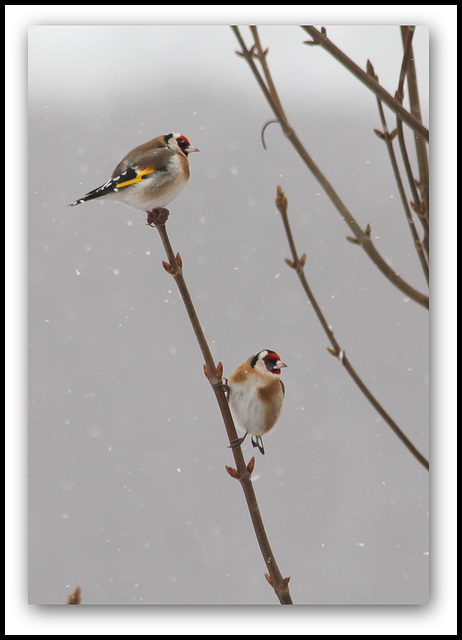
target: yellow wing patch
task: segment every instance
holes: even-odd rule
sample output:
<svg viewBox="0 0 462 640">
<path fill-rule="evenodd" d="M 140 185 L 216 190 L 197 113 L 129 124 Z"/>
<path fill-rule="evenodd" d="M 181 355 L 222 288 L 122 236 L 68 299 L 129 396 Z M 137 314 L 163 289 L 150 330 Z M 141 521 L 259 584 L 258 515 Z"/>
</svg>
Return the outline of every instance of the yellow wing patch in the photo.
<svg viewBox="0 0 462 640">
<path fill-rule="evenodd" d="M 156 171 L 152 167 L 148 167 L 148 168 L 136 171 L 136 177 L 127 181 L 118 183 L 116 186 L 117 189 L 123 188 L 128 186 L 139 182 L 146 176 L 155 172 Z"/>
</svg>

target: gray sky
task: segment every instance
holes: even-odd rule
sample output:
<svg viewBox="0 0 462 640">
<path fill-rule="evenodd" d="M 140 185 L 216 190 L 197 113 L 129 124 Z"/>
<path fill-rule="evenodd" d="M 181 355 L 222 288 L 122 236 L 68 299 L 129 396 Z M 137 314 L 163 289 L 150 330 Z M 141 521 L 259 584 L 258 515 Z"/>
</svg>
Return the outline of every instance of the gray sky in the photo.
<svg viewBox="0 0 462 640">
<path fill-rule="evenodd" d="M 208 390 L 199 379 L 183 397 L 181 412 L 169 390 L 179 371 L 202 363 L 175 290 L 157 267 L 162 256 L 158 240 L 130 210 L 93 204 L 72 217 L 63 205 L 101 183 L 128 149 L 160 133 L 180 129 L 202 152 L 192 159 L 192 181 L 172 208 L 170 235 L 188 264 L 187 278 L 215 355 L 229 370 L 264 346 L 276 348 L 289 366 L 286 382 L 292 396 L 276 428 L 286 437 L 268 436 L 266 457 L 257 461 L 261 477 L 255 485 L 263 508 L 266 490 L 273 498 L 266 514 L 279 564 L 304 565 L 299 552 L 309 540 L 306 570 L 317 578 L 316 594 L 303 579 L 294 580 L 294 599 L 303 604 L 329 602 L 333 575 L 354 577 L 356 587 L 364 577 L 362 562 L 355 554 L 366 548 L 366 564 L 379 576 L 390 563 L 381 550 L 382 515 L 407 489 L 407 502 L 391 510 L 384 522 L 417 523 L 412 511 L 426 492 L 425 482 L 379 420 L 369 448 L 364 440 L 368 421 L 377 420 L 350 386 L 344 375 L 325 357 L 325 343 L 282 260 L 289 253 L 278 220 L 271 211 L 276 183 L 282 182 L 292 206 L 300 244 L 310 251 L 314 281 L 334 326 L 349 354 L 373 379 L 380 374 L 367 362 L 372 348 L 384 374 L 377 387 L 406 424 L 425 420 L 424 380 L 412 380 L 412 370 L 422 371 L 421 348 L 427 338 L 420 309 L 411 318 L 389 289 L 372 303 L 376 313 L 363 327 L 356 319 L 372 314 L 368 298 L 377 284 L 369 266 L 345 245 L 346 230 L 332 213 L 323 237 L 326 204 L 285 148 L 276 127 L 267 131 L 268 152 L 262 157 L 258 129 L 271 115 L 245 63 L 233 54 L 238 45 L 229 27 L 33 27 L 29 39 L 30 265 L 30 471 L 34 484 L 31 512 L 32 532 L 30 585 L 33 602 L 59 603 L 87 562 L 81 581 L 89 602 L 103 603 L 109 585 L 99 584 L 92 568 L 108 563 L 101 575 L 121 586 L 106 603 L 190 603 L 187 584 L 202 574 L 211 585 L 220 571 L 230 572 L 227 518 L 232 519 L 235 549 L 246 549 L 244 566 L 219 585 L 220 596 L 199 596 L 197 603 L 241 602 L 234 587 L 241 578 L 242 603 L 255 591 L 258 603 L 274 603 L 259 582 L 263 564 L 252 539 L 240 540 L 249 520 L 242 501 L 222 473 L 223 465 L 230 463 Z M 338 138 L 348 129 L 360 132 L 363 121 L 378 118 L 345 70 L 335 76 L 336 67 L 326 54 L 301 45 L 302 30 L 290 27 L 262 27 L 261 38 L 271 49 L 271 68 L 291 121 L 303 130 L 320 162 L 365 224 L 370 220 L 369 192 L 381 159 L 370 139 L 360 153 L 354 138 Z M 388 29 L 329 29 L 329 36 L 359 63 L 370 57 L 383 84 L 392 92 L 399 56 L 383 55 Z M 171 582 L 161 597 L 135 568 L 164 558 L 177 558 L 158 573 Z M 383 239 L 385 256 L 412 280 L 419 277 L 414 265 L 393 252 L 394 240 Z M 352 590 L 353 601 L 380 602 L 386 592 L 378 584 Z M 219 259 L 230 289 L 225 297 L 215 283 L 211 267 Z M 166 504 L 145 488 L 162 480 L 173 491 Z M 164 387 L 149 385 L 152 362 L 161 361 Z M 176 427 L 177 443 L 166 436 L 171 422 L 196 431 L 194 440 Z M 140 52 L 150 50 L 153 41 L 164 55 L 151 66 Z M 280 517 L 296 526 L 279 540 L 276 522 Z M 364 276 L 363 294 L 345 279 L 346 263 L 355 281 Z M 411 478 L 390 467 L 388 457 L 410 467 Z M 372 483 L 381 481 L 387 488 L 381 509 Z M 409 534 L 414 543 L 425 532 L 425 517 Z M 224 228 L 232 251 L 223 254 L 218 241 Z M 308 186 L 311 201 L 309 222 L 301 210 Z M 426 59 L 425 38 L 416 42 L 416 58 Z M 340 424 L 346 409 L 358 413 L 350 426 Z M 418 78 L 422 97 L 428 92 L 426 68 Z M 338 243 L 338 263 L 327 260 L 332 242 Z M 418 582 L 401 597 L 422 598 Z M 326 534 L 345 526 L 341 539 L 327 542 Z M 408 374 L 388 382 L 407 358 Z M 315 531 L 305 528 L 301 513 L 316 519 Z M 258 301 L 251 323 L 245 319 L 249 301 Z M 364 432 L 345 436 L 364 417 Z M 306 421 L 308 430 L 303 437 L 292 430 Z M 78 549 L 85 531 L 90 535 L 79 559 Z M 262 242 L 275 254 L 266 264 Z M 152 322 L 161 337 L 158 342 L 149 335 Z M 270 306 L 276 295 L 278 314 L 273 318 Z M 124 429 L 131 420 L 137 426 L 133 435 Z M 223 499 L 233 501 L 221 514 L 219 506 Z M 331 475 L 346 460 L 354 465 Z M 297 553 L 284 559 L 286 544 Z M 120 525 L 112 519 L 122 504 Z M 343 97 L 342 109 L 336 114 L 336 98 Z M 203 501 L 212 483 L 217 492 Z M 370 341 L 362 359 L 365 331 Z M 363 134 L 375 141 L 368 123 Z M 155 410 L 157 426 L 153 432 L 151 411 Z M 329 566 L 339 566 L 335 574 L 324 573 Z M 297 306 L 296 317 L 282 313 Z M 397 399 L 396 384 L 407 392 Z M 162 514 L 162 524 L 147 515 Z M 419 330 L 414 347 L 409 337 Z M 377 437 L 383 449 L 372 448 Z M 396 539 L 395 550 L 407 544 Z M 46 549 L 53 533 L 58 539 Z M 50 181 L 49 165 L 57 172 Z M 257 161 L 261 172 L 252 176 Z M 155 397 L 163 397 L 162 411 Z"/>
</svg>

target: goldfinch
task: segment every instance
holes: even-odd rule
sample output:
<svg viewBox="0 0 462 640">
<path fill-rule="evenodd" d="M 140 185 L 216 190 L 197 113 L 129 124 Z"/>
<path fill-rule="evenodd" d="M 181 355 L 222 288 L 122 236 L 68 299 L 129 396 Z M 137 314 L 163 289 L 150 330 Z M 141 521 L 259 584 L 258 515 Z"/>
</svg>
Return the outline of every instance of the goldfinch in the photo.
<svg viewBox="0 0 462 640">
<path fill-rule="evenodd" d="M 287 366 L 281 360 L 277 353 L 268 349 L 264 349 L 251 357 L 236 368 L 227 381 L 228 402 L 234 422 L 239 429 L 245 431 L 245 435 L 231 443 L 231 449 L 240 446 L 248 434 L 252 436 L 251 440 L 254 447 L 258 447 L 261 453 L 265 453 L 261 436 L 273 428 L 281 412 L 285 391 L 284 385 L 280 377 L 281 369 Z"/>
<path fill-rule="evenodd" d="M 189 143 L 186 137 L 177 133 L 170 133 L 156 138 L 131 150 L 116 167 L 110 179 L 105 183 L 69 205 L 73 206 L 97 198 L 110 198 L 138 210 L 149 211 L 154 209 L 163 208 L 179 195 L 186 185 L 190 175 L 190 169 L 188 154 L 199 151 Z"/>
</svg>

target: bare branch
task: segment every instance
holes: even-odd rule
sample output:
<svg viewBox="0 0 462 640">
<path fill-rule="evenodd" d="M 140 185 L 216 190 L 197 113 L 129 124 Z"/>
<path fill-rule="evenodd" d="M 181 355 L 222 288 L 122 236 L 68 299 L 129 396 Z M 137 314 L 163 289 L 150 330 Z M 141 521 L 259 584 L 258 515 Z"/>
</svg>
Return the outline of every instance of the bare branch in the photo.
<svg viewBox="0 0 462 640">
<path fill-rule="evenodd" d="M 148 225 L 156 227 L 160 236 L 169 262 L 163 262 L 163 266 L 174 279 L 177 285 L 205 362 L 204 369 L 205 374 L 212 387 L 216 397 L 230 443 L 237 439 L 237 435 L 225 393 L 222 377 L 223 373 L 223 367 L 220 362 L 216 366 L 197 315 L 183 275 L 182 262 L 180 255 L 174 253 L 166 229 L 166 223 L 168 216 L 168 211 L 164 209 L 162 221 L 154 225 L 152 221 L 159 218 L 153 214 L 157 211 L 148 212 Z M 266 533 L 251 479 L 251 475 L 254 467 L 254 460 L 246 466 L 241 447 L 231 449 L 237 468 L 225 467 L 229 474 L 234 478 L 239 480 L 243 490 L 258 543 L 268 571 L 271 577 L 271 584 L 281 604 L 292 604 L 287 578 L 283 578 L 277 564 Z"/>
<path fill-rule="evenodd" d="M 284 111 L 279 108 L 280 101 L 272 81 L 267 86 L 255 63 L 255 56 L 263 66 L 265 77 L 271 77 L 266 61 L 266 53 L 262 51 L 261 44 L 256 44 L 248 50 L 237 26 L 231 26 L 242 49 L 240 53 L 246 60 L 276 117 L 284 133 L 296 150 L 305 164 L 310 170 L 355 236 L 354 243 L 362 247 L 369 257 L 386 278 L 407 296 L 427 309 L 429 305 L 428 297 L 417 290 L 399 276 L 382 257 L 373 244 L 370 233 L 363 231 L 325 176 L 310 156 L 286 118 Z M 256 33 L 256 27 L 252 27 L 252 33 Z"/>
<path fill-rule="evenodd" d="M 377 96 L 377 103 L 383 132 L 379 132 L 386 145 L 392 169 L 409 229 L 413 240 L 414 247 L 416 251 L 428 285 L 429 279 L 429 266 L 427 261 L 427 257 L 423 249 L 423 245 L 418 234 L 406 195 L 400 173 L 393 145 L 393 141 L 399 131 L 396 128 L 391 134 L 389 133 L 383 106 L 381 100 Z M 377 79 L 371 62 L 368 59 L 367 68 L 368 73 L 372 78 Z"/>
<path fill-rule="evenodd" d="M 328 323 L 309 285 L 304 272 L 304 267 L 306 260 L 305 254 L 300 258 L 297 253 L 287 213 L 288 202 L 280 185 L 277 190 L 276 205 L 280 213 L 288 240 L 292 255 L 292 264 L 288 263 L 296 271 L 305 292 L 318 318 L 323 329 L 333 347 L 328 349 L 331 354 L 338 358 L 345 369 L 361 391 L 395 434 L 418 461 L 428 470 L 429 462 L 417 449 L 382 406 L 364 383 L 353 367 L 334 335 L 333 329 Z"/>
<path fill-rule="evenodd" d="M 415 208 L 418 214 L 425 232 L 423 243 L 428 256 L 429 251 L 429 168 L 427 150 L 425 143 L 421 136 L 416 132 L 414 136 L 416 148 L 416 152 L 420 175 L 418 184 L 421 194 L 421 205 L 417 207 L 417 201 Z M 413 27 L 402 26 L 401 31 L 404 46 L 406 50 L 407 41 L 411 40 L 408 45 L 409 51 L 409 55 L 406 68 L 406 74 L 408 82 L 410 109 L 412 114 L 418 121 L 422 120 L 415 65 L 412 44 L 412 39 Z"/>
<path fill-rule="evenodd" d="M 323 47 L 372 91 L 395 113 L 409 126 L 425 140 L 428 142 L 429 138 L 429 132 L 415 116 L 410 113 L 381 86 L 378 82 L 374 80 L 328 39 L 325 30 L 320 32 L 313 26 L 302 26 L 302 28 L 310 34 L 313 39 L 314 43 Z"/>
</svg>

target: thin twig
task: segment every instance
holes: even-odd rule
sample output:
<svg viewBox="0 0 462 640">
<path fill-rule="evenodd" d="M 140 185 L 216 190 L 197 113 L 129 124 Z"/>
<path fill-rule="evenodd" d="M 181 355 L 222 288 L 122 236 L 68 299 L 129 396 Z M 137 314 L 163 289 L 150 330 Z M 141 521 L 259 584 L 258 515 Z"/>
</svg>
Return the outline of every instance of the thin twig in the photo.
<svg viewBox="0 0 462 640">
<path fill-rule="evenodd" d="M 413 241 L 414 247 L 417 253 L 425 277 L 428 285 L 429 279 L 429 267 L 424 249 L 415 225 L 406 194 L 404 188 L 393 145 L 393 141 L 398 132 L 397 128 L 390 134 L 388 128 L 383 107 L 381 100 L 377 96 L 377 104 L 383 131 L 375 130 L 375 133 L 385 142 L 387 149 L 393 173 L 407 222 Z M 368 59 L 367 69 L 370 76 L 377 79 L 371 62 Z"/>
<path fill-rule="evenodd" d="M 164 222 L 156 225 L 169 261 L 163 263 L 164 269 L 173 277 L 177 285 L 204 359 L 205 363 L 204 370 L 215 394 L 220 410 L 230 443 L 238 438 L 225 393 L 222 377 L 223 369 L 221 362 L 216 366 L 196 312 L 183 275 L 182 260 L 179 253 L 175 254 L 171 245 Z M 265 562 L 269 575 L 265 574 L 268 581 L 273 588 L 281 604 L 292 604 L 288 583 L 290 578 L 283 578 L 277 564 L 266 533 L 251 479 L 254 463 L 253 457 L 246 466 L 241 447 L 231 449 L 235 460 L 236 468 L 226 467 L 229 474 L 240 481 L 245 497 L 259 546 Z M 148 223 L 150 224 L 150 217 L 148 213 Z"/>
<path fill-rule="evenodd" d="M 276 206 L 280 212 L 292 255 L 292 260 L 286 260 L 287 264 L 296 271 L 305 292 L 332 346 L 329 350 L 331 354 L 337 357 L 357 386 L 396 435 L 416 459 L 428 470 L 429 462 L 417 449 L 382 406 L 364 383 L 353 367 L 334 335 L 333 329 L 327 322 L 315 297 L 312 292 L 305 275 L 304 270 L 306 254 L 299 258 L 295 245 L 288 217 L 287 208 L 288 202 L 281 187 L 277 187 Z"/>
<path fill-rule="evenodd" d="M 424 231 L 424 238 L 422 243 L 426 256 L 427 262 L 429 262 L 429 232 L 428 215 L 429 211 L 428 194 L 428 162 L 426 144 L 415 135 L 417 160 L 420 171 L 420 182 L 415 179 L 411 167 L 405 141 L 402 120 L 397 116 L 397 125 L 399 145 L 413 199 L 411 205 L 419 219 Z M 398 87 L 395 98 L 402 103 L 404 98 L 404 83 L 409 69 L 413 77 L 409 81 L 412 86 L 412 94 L 410 98 L 411 110 L 417 117 L 421 118 L 417 86 L 415 75 L 415 65 L 413 59 L 412 41 L 415 30 L 412 26 L 402 26 L 401 30 L 403 41 L 404 51 Z M 422 190 L 422 198 L 417 186 L 426 185 Z"/>
<path fill-rule="evenodd" d="M 397 99 L 400 104 L 402 104 L 403 90 L 405 79 L 406 77 L 408 64 L 412 53 L 412 42 L 415 31 L 415 27 L 401 27 L 402 31 L 405 28 L 406 32 L 402 37 L 405 38 L 404 45 L 404 49 L 403 56 L 398 84 L 397 94 L 401 97 L 397 98 L 395 93 L 395 99 Z M 376 79 L 377 83 L 378 81 L 377 77 Z"/>
<path fill-rule="evenodd" d="M 254 38 L 256 50 L 256 55 L 261 63 L 269 93 L 274 99 L 279 113 L 283 122 L 287 122 L 287 118 L 277 92 L 268 66 L 266 61 L 266 57 L 268 50 L 263 51 L 256 26 L 250 26 L 251 32 Z"/>
<path fill-rule="evenodd" d="M 429 132 L 415 116 L 409 112 L 382 87 L 379 83 L 374 80 L 345 54 L 329 39 L 324 31 L 319 31 L 313 26 L 303 26 L 301 27 L 311 35 L 315 44 L 319 45 L 324 48 L 371 90 L 394 112 L 407 124 L 427 142 L 429 139 Z"/>
<path fill-rule="evenodd" d="M 285 116 L 284 112 L 279 109 L 280 101 L 272 81 L 270 85 L 271 89 L 266 85 L 255 63 L 254 59 L 255 55 L 263 66 L 266 78 L 271 77 L 266 61 L 266 53 L 262 50 L 261 45 L 256 44 L 248 50 L 237 26 L 231 26 L 242 49 L 238 54 L 245 58 L 276 117 L 284 133 L 296 150 L 303 161 L 318 181 L 333 204 L 343 219 L 353 232 L 354 238 L 350 240 L 362 248 L 386 278 L 407 296 L 426 308 L 430 305 L 427 296 L 418 291 L 400 277 L 381 256 L 375 247 L 371 239 L 370 227 L 363 231 L 332 186 L 308 153 Z M 256 27 L 252 27 L 252 31 L 256 32 Z"/>
<path fill-rule="evenodd" d="M 417 182 L 414 176 L 409 157 L 405 140 L 402 120 L 397 116 L 396 120 L 397 124 L 398 139 L 401 155 L 403 162 L 412 196 L 411 206 L 418 216 L 424 230 L 424 239 L 422 243 L 422 247 L 425 253 L 426 260 L 428 265 L 429 260 L 428 245 L 428 219 L 421 213 L 426 211 L 417 188 Z M 402 27 L 403 38 L 406 37 L 404 44 L 404 50 L 397 90 L 394 97 L 402 104 L 404 97 L 404 84 L 407 73 L 408 65 L 412 56 L 412 41 L 415 30 L 415 27 Z"/>
<path fill-rule="evenodd" d="M 421 195 L 421 206 L 416 210 L 422 223 L 425 233 L 423 243 L 428 255 L 429 253 L 429 169 L 427 149 L 424 141 L 417 131 L 414 134 L 416 149 L 417 160 L 419 168 L 419 180 L 418 184 Z M 412 47 L 412 43 L 409 44 L 410 52 L 406 72 L 408 85 L 410 108 L 411 113 L 417 121 L 422 121 L 422 119 L 414 58 Z M 413 27 L 402 26 L 401 30 L 403 42 L 405 49 L 409 32 Z"/>
</svg>

